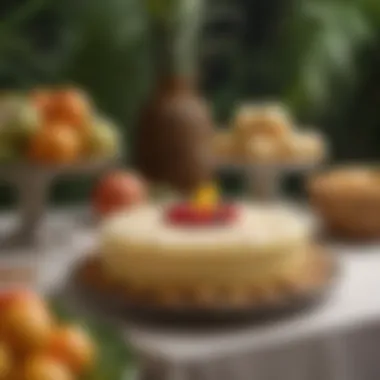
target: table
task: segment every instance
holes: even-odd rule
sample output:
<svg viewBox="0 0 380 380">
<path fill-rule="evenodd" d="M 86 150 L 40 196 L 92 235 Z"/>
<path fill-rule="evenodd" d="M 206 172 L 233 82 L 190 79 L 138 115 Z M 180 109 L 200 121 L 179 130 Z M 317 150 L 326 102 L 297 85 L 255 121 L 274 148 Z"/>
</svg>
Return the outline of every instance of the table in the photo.
<svg viewBox="0 0 380 380">
<path fill-rule="evenodd" d="M 282 379 L 300 380 L 311 379 L 331 380 L 374 379 L 380 375 L 380 363 L 378 356 L 380 345 L 380 297 L 375 296 L 380 286 L 380 246 L 373 245 L 364 247 L 332 246 L 341 263 L 341 273 L 336 287 L 325 304 L 318 309 L 289 320 L 280 322 L 263 327 L 235 327 L 228 329 L 217 329 L 211 332 L 174 330 L 169 331 L 137 325 L 129 326 L 128 335 L 130 339 L 142 354 L 145 360 L 148 377 L 152 377 L 151 373 L 160 378 L 189 379 Z"/>
<path fill-rule="evenodd" d="M 372 380 L 380 377 L 380 361 L 378 357 L 380 342 L 380 298 L 377 293 L 380 288 L 380 245 L 354 246 L 330 245 L 341 265 L 341 272 L 337 283 L 326 303 L 314 310 L 291 319 L 264 326 L 232 326 L 227 329 L 215 328 L 211 331 L 192 329 L 187 330 L 175 329 L 167 330 L 138 323 L 125 323 L 121 326 L 126 337 L 136 348 L 140 355 L 143 379 L 156 380 L 184 380 L 188 379 L 207 380 L 253 380 L 274 380 L 278 379 L 301 380 Z M 24 252 L 18 257 L 23 260 L 30 260 L 37 266 L 38 278 L 36 286 L 45 292 L 49 292 L 65 280 L 71 265 L 75 265 L 76 260 L 97 246 L 94 232 L 83 224 L 83 213 L 77 210 L 52 213 L 49 218 L 49 228 L 57 229 L 62 238 L 59 244 L 47 245 L 45 251 Z M 9 221 L 9 216 L 0 218 L 0 227 Z M 0 265 L 9 261 L 9 256 L 0 256 Z"/>
<path fill-rule="evenodd" d="M 88 207 L 80 205 L 68 208 L 51 211 L 46 215 L 44 234 L 41 244 L 37 245 L 4 247 L 0 248 L 0 287 L 13 286 L 15 282 L 34 288 L 43 293 L 53 293 L 57 288 L 61 287 L 72 267 L 81 256 L 91 251 L 96 241 L 91 223 L 90 213 Z M 0 216 L 0 235 L 7 235 L 17 224 L 17 217 L 15 212 L 2 212 Z M 18 277 L 12 281 L 8 278 L 4 280 L 3 272 L 8 269 L 20 268 L 33 273 L 33 276 L 28 276 L 24 280 Z"/>
</svg>

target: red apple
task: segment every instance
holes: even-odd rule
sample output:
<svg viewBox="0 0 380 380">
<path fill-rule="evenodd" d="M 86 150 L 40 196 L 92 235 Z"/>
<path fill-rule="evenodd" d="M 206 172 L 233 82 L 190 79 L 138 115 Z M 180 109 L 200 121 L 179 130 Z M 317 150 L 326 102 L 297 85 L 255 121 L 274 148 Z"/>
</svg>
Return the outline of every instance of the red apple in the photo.
<svg viewBox="0 0 380 380">
<path fill-rule="evenodd" d="M 147 191 L 145 183 L 137 174 L 131 172 L 118 171 L 109 174 L 102 178 L 96 187 L 93 196 L 93 206 L 97 214 L 103 216 L 143 203 L 146 199 L 147 195 Z"/>
</svg>

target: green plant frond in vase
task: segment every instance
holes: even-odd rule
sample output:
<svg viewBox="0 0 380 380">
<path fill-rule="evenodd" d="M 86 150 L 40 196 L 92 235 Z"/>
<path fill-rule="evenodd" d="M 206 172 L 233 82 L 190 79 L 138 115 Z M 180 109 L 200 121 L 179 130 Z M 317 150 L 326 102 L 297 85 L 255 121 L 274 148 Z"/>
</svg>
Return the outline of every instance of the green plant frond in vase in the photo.
<svg viewBox="0 0 380 380">
<path fill-rule="evenodd" d="M 146 9 L 151 17 L 161 20 L 166 21 L 170 20 L 176 12 L 176 8 L 181 1 L 182 0 L 144 0 L 144 4 Z"/>
</svg>

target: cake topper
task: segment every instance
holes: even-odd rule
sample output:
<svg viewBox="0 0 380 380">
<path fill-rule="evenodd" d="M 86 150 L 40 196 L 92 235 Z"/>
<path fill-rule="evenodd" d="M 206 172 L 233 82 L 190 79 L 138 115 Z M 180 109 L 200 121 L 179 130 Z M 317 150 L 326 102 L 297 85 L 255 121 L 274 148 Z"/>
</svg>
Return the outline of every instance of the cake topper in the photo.
<svg viewBox="0 0 380 380">
<path fill-rule="evenodd" d="M 208 183 L 203 185 L 196 189 L 192 197 L 190 202 L 194 208 L 201 210 L 215 210 L 218 206 L 220 202 L 220 193 L 216 184 L 214 183 Z"/>
<path fill-rule="evenodd" d="M 205 226 L 210 227 L 223 224 L 229 224 L 233 222 L 238 215 L 236 205 L 222 202 L 218 186 L 214 183 L 207 183 L 197 188 L 187 202 L 181 202 L 170 206 L 166 212 L 166 216 L 169 223 L 179 226 L 195 226 L 200 227 Z"/>
</svg>

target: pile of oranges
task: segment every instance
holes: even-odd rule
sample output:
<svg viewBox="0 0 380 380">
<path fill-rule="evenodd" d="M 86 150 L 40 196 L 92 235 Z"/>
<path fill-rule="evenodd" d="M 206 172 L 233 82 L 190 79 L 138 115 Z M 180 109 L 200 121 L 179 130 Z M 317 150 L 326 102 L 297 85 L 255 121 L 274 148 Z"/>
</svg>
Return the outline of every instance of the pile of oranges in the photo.
<svg viewBox="0 0 380 380">
<path fill-rule="evenodd" d="M 0 161 L 25 160 L 45 165 L 66 164 L 98 158 L 111 158 L 119 153 L 119 146 L 120 140 L 116 127 L 108 119 L 101 117 L 87 94 L 74 86 L 66 88 L 44 89 L 37 89 L 27 94 L 1 94 L 0 99 Z"/>
<path fill-rule="evenodd" d="M 23 291 L 12 291 L 0 295 L 0 380 L 71 380 L 80 379 L 92 370 L 96 354 L 94 345 L 89 336 L 82 327 L 75 325 L 64 325 L 57 322 L 44 301 L 34 293 Z"/>
<path fill-rule="evenodd" d="M 36 108 L 40 115 L 41 129 L 30 139 L 28 150 L 28 156 L 31 160 L 43 163 L 69 163 L 83 158 L 95 156 L 111 156 L 117 153 L 118 139 L 116 135 L 116 131 L 110 123 L 102 119 L 96 118 L 93 106 L 88 96 L 84 92 L 73 88 L 54 90 L 36 90 L 31 93 L 31 102 Z"/>
</svg>

